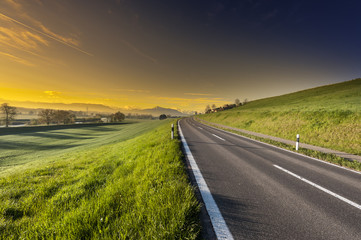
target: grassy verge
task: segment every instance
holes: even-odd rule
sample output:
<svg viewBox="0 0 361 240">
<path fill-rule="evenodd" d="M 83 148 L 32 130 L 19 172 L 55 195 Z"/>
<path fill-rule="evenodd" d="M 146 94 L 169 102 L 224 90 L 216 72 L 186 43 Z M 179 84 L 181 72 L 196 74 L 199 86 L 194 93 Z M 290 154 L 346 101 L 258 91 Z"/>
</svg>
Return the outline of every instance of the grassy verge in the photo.
<svg viewBox="0 0 361 240">
<path fill-rule="evenodd" d="M 273 145 L 279 147 L 308 156 L 312 157 L 332 163 L 345 167 L 356 170 L 361 171 L 361 163 L 356 161 L 351 161 L 335 155 L 335 154 L 324 153 L 318 151 L 301 148 L 300 147 L 298 151 L 295 150 L 295 146 L 279 142 L 273 140 L 255 136 L 237 131 L 219 127 L 211 124 L 209 124 L 216 128 L 222 129 L 222 130 L 230 132 L 256 140 Z"/>
<path fill-rule="evenodd" d="M 285 95 L 252 101 L 243 106 L 221 112 L 201 115 L 197 116 L 207 121 L 265 134 L 286 139 L 293 140 L 296 136 L 296 134 L 300 134 L 303 143 L 314 145 L 358 155 L 361 155 L 361 79 L 356 79 L 351 81 L 341 83 L 302 91 Z"/>
<path fill-rule="evenodd" d="M 199 205 L 188 182 L 181 156 L 179 140 L 170 140 L 169 127 L 170 121 L 165 121 L 162 125 L 151 131 L 134 138 L 63 155 L 49 164 L 26 169 L 22 173 L 4 176 L 0 180 L 0 239 L 158 239 L 195 239 L 199 232 L 199 224 L 198 219 Z"/>
<path fill-rule="evenodd" d="M 305 112 L 297 110 L 292 110 L 283 112 L 274 110 L 262 109 L 249 110 L 241 107 L 233 110 L 197 116 L 204 120 L 229 126 L 265 134 L 291 140 L 295 138 L 297 134 L 301 134 L 302 142 L 309 144 L 337 150 L 353 154 L 361 155 L 361 112 L 331 111 L 313 111 Z"/>
</svg>

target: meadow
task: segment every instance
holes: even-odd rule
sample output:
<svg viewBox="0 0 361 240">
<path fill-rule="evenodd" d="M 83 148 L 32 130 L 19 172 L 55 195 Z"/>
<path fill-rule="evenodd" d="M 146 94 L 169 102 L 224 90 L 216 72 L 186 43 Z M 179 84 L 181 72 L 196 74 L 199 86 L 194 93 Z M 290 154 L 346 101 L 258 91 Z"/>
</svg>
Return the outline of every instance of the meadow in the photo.
<svg viewBox="0 0 361 240">
<path fill-rule="evenodd" d="M 9 141 L 6 162 L 1 164 L 4 170 L 0 175 L 0 239 L 196 239 L 200 230 L 199 217 L 199 204 L 195 197 L 193 189 L 189 184 L 182 159 L 180 144 L 177 139 L 170 140 L 170 124 L 176 121 L 167 120 L 76 129 L 65 129 L 26 135 L 20 134 L 0 136 L 2 143 Z M 14 146 L 26 146 L 23 150 Z M 11 162 L 16 166 L 12 167 Z"/>
<path fill-rule="evenodd" d="M 296 134 L 300 134 L 300 141 L 306 143 L 359 155 L 361 155 L 361 79 L 356 79 L 351 81 L 310 89 L 280 96 L 253 101 L 239 107 L 221 112 L 199 115 L 199 118 L 212 122 L 261 133 L 286 139 L 292 140 L 296 140 Z"/>
<path fill-rule="evenodd" d="M 128 121 L 120 124 L 110 125 L 86 125 L 82 126 L 74 125 L 70 125 L 32 127 L 8 128 L 0 128 L 0 176 L 7 173 L 11 173 L 19 169 L 23 170 L 29 167 L 33 167 L 37 165 L 46 163 L 52 160 L 54 156 L 70 153 L 95 147 L 108 144 L 114 142 L 123 141 L 141 134 L 157 126 L 162 122 L 156 121 L 132 122 Z"/>
</svg>

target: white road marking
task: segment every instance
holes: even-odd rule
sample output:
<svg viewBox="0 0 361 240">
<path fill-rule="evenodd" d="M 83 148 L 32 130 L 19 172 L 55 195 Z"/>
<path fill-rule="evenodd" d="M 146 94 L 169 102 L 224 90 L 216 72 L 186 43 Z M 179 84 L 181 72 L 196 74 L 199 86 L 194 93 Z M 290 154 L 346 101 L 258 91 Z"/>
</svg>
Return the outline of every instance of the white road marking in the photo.
<svg viewBox="0 0 361 240">
<path fill-rule="evenodd" d="M 337 194 L 327 189 L 312 182 L 300 176 L 285 169 L 277 165 L 272 165 L 275 167 L 301 180 L 313 186 L 314 187 L 318 188 L 318 189 L 327 193 L 357 208 L 361 210 L 361 205 L 358 204 L 352 201 Z"/>
<path fill-rule="evenodd" d="M 211 134 L 214 136 L 224 141 L 226 140 L 214 134 Z"/>
<path fill-rule="evenodd" d="M 189 161 L 194 175 L 206 208 L 209 215 L 215 232 L 218 239 L 227 239 L 232 240 L 234 239 L 215 201 L 214 200 L 212 195 L 206 183 L 196 162 L 195 161 L 193 156 L 184 137 L 181 129 L 180 122 L 178 122 L 180 137 L 181 135 L 181 140 L 185 150 L 186 156 Z"/>
</svg>

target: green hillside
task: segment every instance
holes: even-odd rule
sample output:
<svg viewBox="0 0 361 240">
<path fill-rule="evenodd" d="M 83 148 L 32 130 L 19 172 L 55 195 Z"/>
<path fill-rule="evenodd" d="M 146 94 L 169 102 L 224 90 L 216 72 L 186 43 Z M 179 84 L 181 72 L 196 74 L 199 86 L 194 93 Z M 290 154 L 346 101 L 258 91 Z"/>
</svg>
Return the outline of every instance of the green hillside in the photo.
<svg viewBox="0 0 361 240">
<path fill-rule="evenodd" d="M 221 112 L 202 115 L 198 117 L 208 121 L 266 134 L 292 140 L 295 139 L 296 134 L 300 134 L 302 142 L 355 154 L 361 155 L 361 79 L 356 79 L 350 81 L 306 90 L 285 95 L 252 101 L 245 105 L 229 110 Z"/>
</svg>

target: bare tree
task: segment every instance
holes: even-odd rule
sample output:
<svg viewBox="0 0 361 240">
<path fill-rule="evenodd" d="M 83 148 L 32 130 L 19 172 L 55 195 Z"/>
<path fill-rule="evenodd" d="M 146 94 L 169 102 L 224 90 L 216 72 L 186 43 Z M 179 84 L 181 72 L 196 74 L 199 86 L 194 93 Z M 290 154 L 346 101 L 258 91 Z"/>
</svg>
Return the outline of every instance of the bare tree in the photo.
<svg viewBox="0 0 361 240">
<path fill-rule="evenodd" d="M 54 120 L 56 111 L 52 109 L 44 109 L 40 111 L 38 115 L 41 118 L 39 119 L 41 122 L 45 122 L 48 125 Z"/>
<path fill-rule="evenodd" d="M 3 103 L 0 108 L 0 109 L 5 116 L 4 117 L 6 127 L 8 127 L 10 122 L 10 121 L 14 119 L 17 112 L 16 111 L 16 107 L 11 106 L 7 103 Z"/>
<path fill-rule="evenodd" d="M 246 98 L 245 97 L 243 104 L 244 105 L 248 103 L 248 99 Z"/>
<path fill-rule="evenodd" d="M 212 110 L 215 110 L 217 108 L 215 104 L 212 104 Z"/>
<path fill-rule="evenodd" d="M 241 103 L 239 99 L 237 97 L 235 100 L 235 104 L 236 106 L 240 106 Z"/>
</svg>

